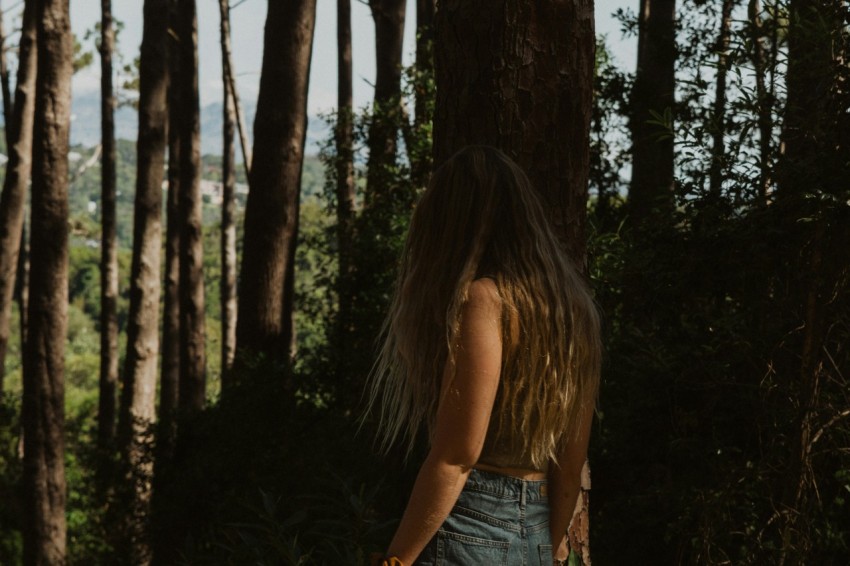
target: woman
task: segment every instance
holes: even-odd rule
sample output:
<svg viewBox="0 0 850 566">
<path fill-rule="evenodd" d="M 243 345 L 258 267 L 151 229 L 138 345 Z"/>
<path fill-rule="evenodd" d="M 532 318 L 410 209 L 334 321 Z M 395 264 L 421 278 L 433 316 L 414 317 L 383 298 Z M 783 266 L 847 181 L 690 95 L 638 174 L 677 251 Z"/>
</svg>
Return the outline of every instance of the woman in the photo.
<svg viewBox="0 0 850 566">
<path fill-rule="evenodd" d="M 370 385 L 370 408 L 379 405 L 382 448 L 403 439 L 409 451 L 423 426 L 430 437 L 430 449 L 418 475 L 404 515 L 386 553 L 386 564 L 509 565 L 558 563 L 567 557 L 566 534 L 578 494 L 599 380 L 600 348 L 598 315 L 588 289 L 559 242 L 526 175 L 506 155 L 492 147 L 470 146 L 457 153 L 436 171 L 415 210 L 404 249 L 398 286 L 385 327 L 384 341 Z"/>
</svg>

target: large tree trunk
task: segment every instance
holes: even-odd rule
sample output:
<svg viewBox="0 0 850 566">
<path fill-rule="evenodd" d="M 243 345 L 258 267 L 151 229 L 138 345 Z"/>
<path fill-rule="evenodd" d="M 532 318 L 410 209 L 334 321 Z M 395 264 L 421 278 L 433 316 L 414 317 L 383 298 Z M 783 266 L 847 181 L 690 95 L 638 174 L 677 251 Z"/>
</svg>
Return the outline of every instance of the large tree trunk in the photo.
<svg viewBox="0 0 850 566">
<path fill-rule="evenodd" d="M 3 389 L 3 378 L 5 371 L 5 358 L 8 344 L 13 295 L 15 291 L 24 221 L 26 193 L 30 179 L 32 148 L 32 127 L 35 104 L 34 90 L 36 75 L 36 57 L 35 3 L 31 0 L 25 4 L 19 51 L 19 61 L 15 99 L 12 114 L 6 122 L 6 134 L 8 142 L 8 158 L 0 203 L 0 394 Z M 25 317 L 25 307 L 20 314 Z"/>
<path fill-rule="evenodd" d="M 240 356 L 264 355 L 270 360 L 287 363 L 294 334 L 292 315 L 293 297 L 288 281 L 292 280 L 298 221 L 300 185 L 307 122 L 306 109 L 308 83 L 315 18 L 316 0 L 293 0 L 289 2 L 269 2 L 265 32 L 263 65 L 254 130 L 254 155 L 250 175 L 250 190 L 246 207 L 243 258 L 240 281 L 251 282 L 252 292 L 239 294 L 239 317 L 237 323 L 237 348 Z"/>
<path fill-rule="evenodd" d="M 674 25 L 675 19 L 675 0 L 641 0 L 639 18 L 638 59 L 632 95 L 632 113 L 630 120 L 632 139 L 632 175 L 628 201 L 631 224 L 637 225 L 654 218 L 663 219 L 668 218 L 673 206 L 674 172 L 674 150 L 672 137 L 674 101 L 674 66 L 676 54 Z M 669 116 L 671 130 L 667 133 L 664 127 L 647 122 L 657 120 L 658 116 Z"/>
<path fill-rule="evenodd" d="M 222 210 L 221 233 L 221 250 L 222 266 L 220 294 L 222 321 L 221 381 L 223 390 L 230 386 L 231 368 L 235 355 L 237 304 L 237 246 L 236 221 L 234 132 L 236 124 L 236 107 L 227 70 L 231 68 L 230 53 L 230 33 L 229 0 L 220 0 L 221 24 L 221 38 L 224 100 L 223 110 Z"/>
<path fill-rule="evenodd" d="M 64 449 L 64 361 L 68 300 L 68 160 L 73 62 L 73 49 L 68 0 L 40 0 L 36 5 L 38 66 L 33 135 L 31 268 L 28 339 L 24 356 L 23 432 L 24 440 L 23 479 L 25 507 L 24 528 L 24 564 L 64 564 L 66 548 Z"/>
<path fill-rule="evenodd" d="M 177 20 L 174 27 L 178 37 L 180 65 L 180 80 L 179 121 L 171 126 L 180 129 L 180 156 L 179 169 L 180 183 L 179 204 L 180 230 L 180 273 L 179 286 L 180 308 L 180 381 L 179 404 L 181 411 L 192 412 L 202 409 L 205 402 L 206 374 L 205 369 L 205 327 L 202 230 L 202 204 L 200 190 L 200 125 L 197 46 L 197 22 L 195 0 L 177 0 Z"/>
<path fill-rule="evenodd" d="M 131 269 L 130 306 L 127 327 L 127 345 L 119 420 L 119 432 L 125 460 L 137 482 L 131 487 L 134 499 L 132 513 L 144 519 L 149 505 L 151 465 L 149 459 L 142 459 L 146 430 L 155 419 L 156 376 L 159 344 L 158 326 L 160 301 L 161 197 L 164 167 L 167 121 L 166 95 L 168 86 L 166 41 L 167 35 L 167 0 L 144 0 L 144 22 L 140 61 L 139 127 L 137 149 L 137 172 L 134 219 L 133 259 Z M 147 563 L 150 557 L 144 523 L 136 523 L 130 534 L 133 540 L 131 561 L 136 564 Z"/>
<path fill-rule="evenodd" d="M 434 124 L 434 162 L 438 165 L 467 144 L 488 144 L 501 148 L 524 169 L 539 192 L 571 256 L 582 269 L 585 264 L 587 182 L 589 173 L 589 142 L 595 51 L 593 2 L 589 0 L 553 4 L 528 3 L 517 0 L 451 0 L 441 3 L 437 12 L 435 42 L 437 94 Z M 590 563 L 587 535 L 587 491 L 590 487 L 588 469 L 583 474 L 583 491 L 571 529 L 573 548 L 586 563 Z"/>
<path fill-rule="evenodd" d="M 539 6 L 512 0 L 502 0 L 496 3 L 450 1 L 443 3 L 437 13 L 436 74 L 438 88 L 434 124 L 434 149 L 435 165 L 442 163 L 457 150 L 468 144 L 483 143 L 499 147 L 520 164 L 542 196 L 572 256 L 580 266 L 584 266 L 587 187 L 589 168 L 589 134 L 594 66 L 593 5 L 590 0 Z"/>
<path fill-rule="evenodd" d="M 101 200 L 102 230 L 101 255 L 101 308 L 100 319 L 101 353 L 98 422 L 98 440 L 101 450 L 107 450 L 112 447 L 114 439 L 116 410 L 116 389 L 118 377 L 118 330 L 117 309 L 118 287 L 118 265 L 116 235 L 116 157 L 114 116 L 115 102 L 112 75 L 112 59 L 115 37 L 111 7 L 111 0 L 102 0 L 101 41 L 100 45 L 101 63 L 101 98 L 102 130 Z"/>
<path fill-rule="evenodd" d="M 389 187 L 386 176 L 386 169 L 395 164 L 400 107 L 401 71 L 406 0 L 370 0 L 369 3 L 375 24 L 376 50 L 376 68 L 375 89 L 372 120 L 369 128 L 366 201 L 367 205 L 382 198 Z"/>
</svg>

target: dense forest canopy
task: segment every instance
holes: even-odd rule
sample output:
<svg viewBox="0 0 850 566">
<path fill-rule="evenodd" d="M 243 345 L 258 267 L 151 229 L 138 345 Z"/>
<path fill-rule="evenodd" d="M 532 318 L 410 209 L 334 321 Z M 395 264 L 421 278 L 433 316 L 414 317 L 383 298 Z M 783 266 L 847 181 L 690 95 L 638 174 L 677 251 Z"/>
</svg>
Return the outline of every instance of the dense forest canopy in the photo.
<svg viewBox="0 0 850 566">
<path fill-rule="evenodd" d="M 374 100 L 362 108 L 353 103 L 351 0 L 337 0 L 337 34 L 316 29 L 317 0 L 268 1 L 265 28 L 254 31 L 263 48 L 258 92 L 240 93 L 230 18 L 239 1 L 144 0 L 141 46 L 130 48 L 108 0 L 101 0 L 99 24 L 83 36 L 71 33 L 68 0 L 26 0 L 0 9 L 0 81 L 3 101 L 0 242 L 0 564 L 367 564 L 369 552 L 384 549 L 401 512 L 425 444 L 407 461 L 400 451 L 378 457 L 372 444 L 375 422 L 363 416 L 362 391 L 391 295 L 410 214 L 435 165 L 469 142 L 496 145 L 527 170 L 568 250 L 590 280 L 605 325 L 603 379 L 588 459 L 592 467 L 571 532 L 572 563 L 733 564 L 844 564 L 850 561 L 850 102 L 850 4 L 845 0 L 636 0 L 613 15 L 636 45 L 634 72 L 619 66 L 588 2 L 369 0 L 375 47 Z M 97 64 L 101 69 L 95 136 L 71 144 L 71 76 Z M 323 117 L 308 116 L 308 78 L 312 73 L 337 71 L 338 101 Z M 211 57 L 220 59 L 222 103 L 201 110 L 197 69 Z M 198 50 L 198 10 L 213 11 L 220 26 L 220 51 Z M 316 45 L 334 46 L 337 69 L 315 68 Z"/>
</svg>

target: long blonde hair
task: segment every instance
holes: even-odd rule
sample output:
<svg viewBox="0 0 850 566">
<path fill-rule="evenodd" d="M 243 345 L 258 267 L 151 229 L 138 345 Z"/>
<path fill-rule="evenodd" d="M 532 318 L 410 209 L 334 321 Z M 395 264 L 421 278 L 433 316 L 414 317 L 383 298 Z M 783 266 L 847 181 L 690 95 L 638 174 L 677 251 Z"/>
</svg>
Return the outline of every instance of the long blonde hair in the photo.
<svg viewBox="0 0 850 566">
<path fill-rule="evenodd" d="M 520 432 L 533 464 L 542 469 L 548 459 L 555 459 L 559 442 L 567 437 L 566 431 L 578 432 L 581 416 L 594 408 L 599 382 L 601 350 L 598 313 L 588 288 L 558 240 L 528 178 L 514 162 L 498 149 L 486 146 L 468 146 L 446 161 L 435 173 L 415 209 L 402 256 L 396 291 L 382 332 L 382 345 L 370 378 L 367 414 L 378 404 L 380 448 L 387 450 L 395 441 L 406 440 L 409 453 L 424 423 L 429 433 L 433 430 L 445 364 L 454 359 L 461 312 L 471 281 L 484 275 L 494 279 L 502 302 L 502 325 L 503 355 L 499 391 L 493 413 L 496 436 L 508 430 Z"/>
</svg>

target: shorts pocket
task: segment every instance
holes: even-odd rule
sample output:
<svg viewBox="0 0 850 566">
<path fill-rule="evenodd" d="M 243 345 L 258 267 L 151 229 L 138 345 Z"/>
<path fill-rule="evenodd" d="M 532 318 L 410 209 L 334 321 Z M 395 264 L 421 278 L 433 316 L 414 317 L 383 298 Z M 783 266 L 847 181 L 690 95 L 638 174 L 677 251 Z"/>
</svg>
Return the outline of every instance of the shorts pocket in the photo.
<svg viewBox="0 0 850 566">
<path fill-rule="evenodd" d="M 546 566 L 553 564 L 553 548 L 551 544 L 539 544 L 538 547 L 538 552 L 539 556 L 540 564 Z"/>
<path fill-rule="evenodd" d="M 507 566 L 508 555 L 510 543 L 505 541 L 496 541 L 440 530 L 437 534 L 437 555 L 436 566 L 472 565 Z"/>
</svg>

